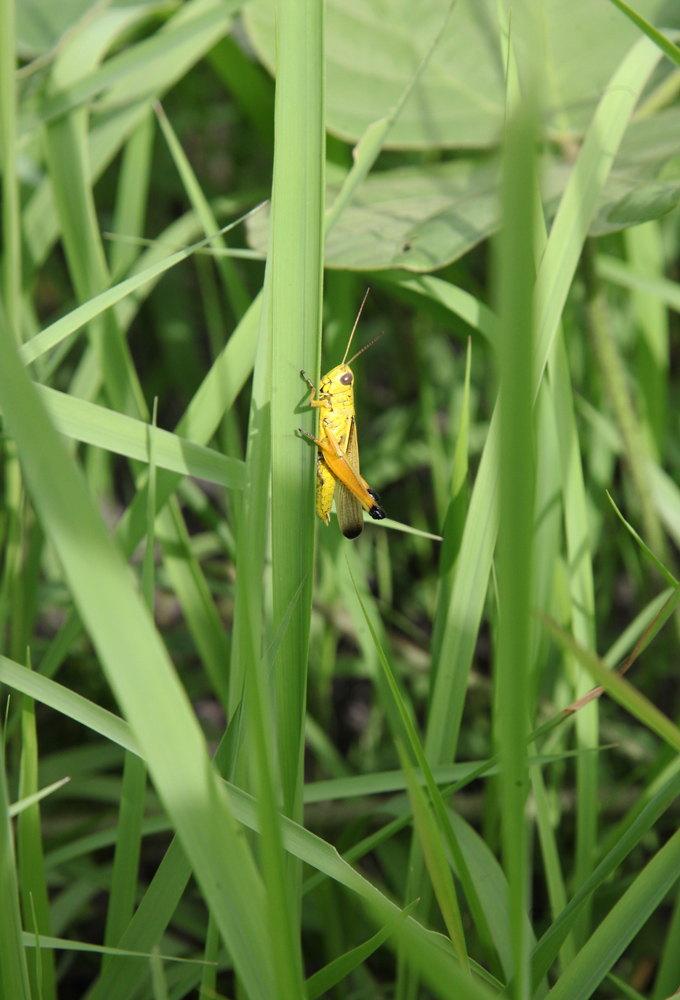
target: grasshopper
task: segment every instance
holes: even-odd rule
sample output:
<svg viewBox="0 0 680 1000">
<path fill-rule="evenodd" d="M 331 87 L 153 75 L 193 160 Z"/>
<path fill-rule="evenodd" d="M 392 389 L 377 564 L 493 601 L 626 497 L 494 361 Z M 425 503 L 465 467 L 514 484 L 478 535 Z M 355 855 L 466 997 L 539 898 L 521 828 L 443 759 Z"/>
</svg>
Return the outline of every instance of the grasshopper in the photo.
<svg viewBox="0 0 680 1000">
<path fill-rule="evenodd" d="M 316 400 L 317 389 L 304 372 L 300 373 L 311 389 L 310 406 L 320 409 L 318 438 L 300 429 L 300 433 L 314 442 L 318 446 L 317 467 L 316 514 L 329 526 L 332 501 L 337 486 L 336 509 L 340 527 L 346 538 L 356 538 L 363 529 L 363 507 L 374 520 L 385 519 L 385 513 L 379 505 L 380 499 L 360 474 L 359 458 L 353 389 L 354 376 L 349 365 L 379 338 L 374 339 L 346 362 L 346 358 L 367 296 L 367 291 L 350 336 L 342 363 L 323 376 Z"/>
</svg>

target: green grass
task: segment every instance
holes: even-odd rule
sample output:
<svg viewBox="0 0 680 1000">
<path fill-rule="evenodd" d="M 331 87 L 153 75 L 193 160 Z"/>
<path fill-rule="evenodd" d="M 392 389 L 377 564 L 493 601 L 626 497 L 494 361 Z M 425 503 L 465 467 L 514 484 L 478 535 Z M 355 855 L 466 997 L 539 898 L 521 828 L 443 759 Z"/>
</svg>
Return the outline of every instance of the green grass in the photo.
<svg viewBox="0 0 680 1000">
<path fill-rule="evenodd" d="M 363 997 L 491 999 L 666 997 L 678 990 L 680 843 L 678 837 L 677 547 L 680 543 L 680 456 L 672 341 L 678 307 L 677 50 L 651 0 L 637 6 L 558 0 L 514 10 L 488 2 L 481 17 L 448 0 L 412 5 L 305 0 L 165 4 L 54 11 L 51 19 L 0 0 L 2 227 L 0 319 L 0 670 L 3 716 L 0 785 L 0 1000 Z M 316 429 L 302 368 L 314 379 L 339 363 L 360 301 L 371 286 L 355 347 L 385 334 L 353 367 L 361 467 L 389 515 L 351 543 L 314 516 L 315 453 L 296 428 Z M 563 17 L 578 18 L 579 33 L 564 33 Z"/>
</svg>

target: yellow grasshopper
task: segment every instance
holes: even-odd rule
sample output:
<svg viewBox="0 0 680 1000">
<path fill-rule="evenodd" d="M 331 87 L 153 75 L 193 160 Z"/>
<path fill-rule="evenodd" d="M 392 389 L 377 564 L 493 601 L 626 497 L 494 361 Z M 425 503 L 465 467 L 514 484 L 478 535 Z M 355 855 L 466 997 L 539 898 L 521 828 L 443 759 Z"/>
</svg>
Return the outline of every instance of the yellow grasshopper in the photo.
<svg viewBox="0 0 680 1000">
<path fill-rule="evenodd" d="M 318 446 L 316 500 L 316 513 L 327 526 L 330 522 L 330 514 L 333 497 L 337 485 L 336 510 L 340 527 L 345 537 L 353 539 L 361 533 L 363 526 L 362 506 L 376 520 L 384 519 L 386 515 L 379 505 L 379 498 L 362 477 L 359 468 L 359 457 L 353 393 L 353 374 L 349 366 L 358 356 L 375 342 L 376 338 L 354 355 L 349 362 L 345 362 L 367 295 L 367 291 L 351 333 L 342 363 L 330 371 L 322 378 L 317 400 L 315 400 L 317 389 L 302 370 L 300 374 L 311 389 L 310 406 L 319 408 L 319 438 L 299 429 L 302 435 L 311 439 Z"/>
</svg>

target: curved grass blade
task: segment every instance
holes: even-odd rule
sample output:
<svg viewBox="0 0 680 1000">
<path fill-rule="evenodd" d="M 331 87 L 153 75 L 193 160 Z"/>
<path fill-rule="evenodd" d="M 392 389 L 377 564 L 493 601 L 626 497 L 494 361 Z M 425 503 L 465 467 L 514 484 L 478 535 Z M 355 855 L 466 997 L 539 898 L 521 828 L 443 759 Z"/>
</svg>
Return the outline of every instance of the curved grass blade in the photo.
<svg viewBox="0 0 680 1000">
<path fill-rule="evenodd" d="M 599 887 L 603 885 L 675 800 L 680 791 L 680 773 L 676 772 L 657 792 L 629 827 L 622 834 L 611 849 L 557 917 L 535 947 L 532 956 L 532 988 L 536 990 L 550 968 L 559 950 L 588 900 Z"/>
<path fill-rule="evenodd" d="M 388 924 L 367 941 L 337 958 L 306 980 L 305 987 L 307 1000 L 315 1000 L 338 984 L 356 968 L 365 961 L 385 942 L 392 932 L 392 927 Z M 402 910 L 402 915 L 400 919 L 404 919 L 411 914 L 417 904 L 417 900 Z"/>
<path fill-rule="evenodd" d="M 444 849 L 439 829 L 424 794 L 415 777 L 411 764 L 399 739 L 396 745 L 404 772 L 415 825 L 425 861 L 444 922 L 464 970 L 469 970 L 463 927 L 451 870 Z"/>
<path fill-rule="evenodd" d="M 676 589 L 678 582 L 669 570 L 668 571 L 661 561 L 649 548 L 637 532 L 623 516 L 608 490 L 607 489 L 606 494 L 615 512 L 628 531 L 638 544 L 669 585 Z"/>
<path fill-rule="evenodd" d="M 9 806 L 9 815 L 11 819 L 25 809 L 40 801 L 62 787 L 70 781 L 70 777 L 67 776 L 54 782 L 31 795 L 21 798 Z"/>
<path fill-rule="evenodd" d="M 556 641 L 578 659 L 591 676 L 605 691 L 644 725 L 658 735 L 674 749 L 680 752 L 680 729 L 624 678 L 618 673 L 607 668 L 596 654 L 580 645 L 571 633 L 546 616 L 541 614 L 540 619 Z M 680 602 L 680 588 L 678 588 L 669 603 L 674 607 Z"/>
<path fill-rule="evenodd" d="M 5 657 L 0 656 L 0 681 L 30 697 L 53 708 L 134 753 L 140 755 L 140 749 L 127 722 L 105 709 L 63 686 Z"/>
<path fill-rule="evenodd" d="M 549 1000 L 588 1000 L 632 939 L 680 877 L 680 830 L 654 855 L 632 884 L 605 917 L 568 968 L 548 994 Z"/>
<path fill-rule="evenodd" d="M 219 228 L 214 215 L 183 149 L 160 103 L 156 101 L 154 108 L 170 151 L 194 210 L 199 218 L 206 236 L 217 232 Z M 211 238 L 210 248 L 221 254 L 216 258 L 226 294 L 237 322 L 244 316 L 251 303 L 251 299 L 240 276 L 228 256 L 229 250 L 221 235 Z"/>
<path fill-rule="evenodd" d="M 188 475 L 234 489 L 243 489 L 245 471 L 243 462 L 226 456 L 215 450 L 184 439 L 174 433 L 155 427 L 150 428 L 144 421 L 45 386 L 40 386 L 39 390 L 57 429 L 66 436 L 142 462 L 149 461 L 149 439 L 153 439 L 156 467 L 183 475 Z"/>
<path fill-rule="evenodd" d="M 258 206 L 241 218 L 221 228 L 219 232 L 203 239 L 182 250 L 178 251 L 95 296 L 49 326 L 21 347 L 21 359 L 28 365 L 73 334 L 86 324 L 147 283 L 188 257 L 197 250 L 209 244 L 216 236 L 233 228 L 262 206 Z"/>
<path fill-rule="evenodd" d="M 661 50 L 676 66 L 680 67 L 680 49 L 649 22 L 623 0 L 609 0 L 620 10 L 658 46 Z"/>
</svg>

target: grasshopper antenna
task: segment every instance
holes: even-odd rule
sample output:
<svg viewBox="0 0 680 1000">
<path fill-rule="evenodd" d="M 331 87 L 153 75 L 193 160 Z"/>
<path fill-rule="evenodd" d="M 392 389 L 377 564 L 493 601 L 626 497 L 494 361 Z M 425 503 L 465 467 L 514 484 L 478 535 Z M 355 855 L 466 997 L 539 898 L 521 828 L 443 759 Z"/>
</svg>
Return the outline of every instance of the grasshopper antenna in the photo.
<svg viewBox="0 0 680 1000">
<path fill-rule="evenodd" d="M 356 319 L 349 339 L 345 355 L 341 364 L 345 364 L 345 361 L 356 329 L 365 303 L 370 290 L 370 286 L 366 292 L 364 298 L 362 302 Z M 353 356 L 356 357 L 357 355 Z"/>
<path fill-rule="evenodd" d="M 349 366 L 359 355 L 365 351 L 383 336 L 384 331 L 379 334 L 371 341 L 359 350 L 347 363 Z"/>
</svg>

